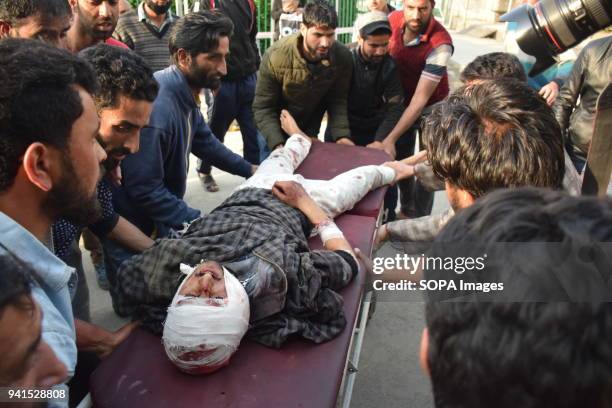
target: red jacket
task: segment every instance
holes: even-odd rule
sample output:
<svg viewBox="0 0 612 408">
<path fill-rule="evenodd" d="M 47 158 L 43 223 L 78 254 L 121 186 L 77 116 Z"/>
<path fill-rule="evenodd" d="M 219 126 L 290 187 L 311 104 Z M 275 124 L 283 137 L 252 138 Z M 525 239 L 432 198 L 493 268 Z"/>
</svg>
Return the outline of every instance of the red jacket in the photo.
<svg viewBox="0 0 612 408">
<path fill-rule="evenodd" d="M 403 39 L 403 32 L 405 24 L 403 11 L 399 10 L 389 14 L 389 19 L 392 30 L 392 35 L 390 41 L 390 54 L 396 63 L 404 91 L 406 104 L 409 104 L 415 91 L 422 72 L 425 66 L 427 57 L 434 48 L 443 45 L 452 45 L 452 40 L 449 34 L 443 26 L 432 17 L 424 34 L 421 36 L 419 45 L 413 46 L 404 46 Z M 449 90 L 448 77 L 445 73 L 436 89 L 427 103 L 428 106 L 444 99 L 448 96 Z"/>
<path fill-rule="evenodd" d="M 121 48 L 130 49 L 127 45 L 122 42 L 110 37 L 104 43 L 108 45 L 120 47 Z"/>
</svg>

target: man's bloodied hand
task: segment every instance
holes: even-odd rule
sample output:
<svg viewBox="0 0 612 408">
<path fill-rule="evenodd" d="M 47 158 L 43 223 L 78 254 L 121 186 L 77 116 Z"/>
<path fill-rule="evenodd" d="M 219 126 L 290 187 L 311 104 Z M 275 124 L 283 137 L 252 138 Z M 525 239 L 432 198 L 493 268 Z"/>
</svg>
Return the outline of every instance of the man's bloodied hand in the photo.
<svg viewBox="0 0 612 408">
<path fill-rule="evenodd" d="M 311 224 L 316 225 L 329 218 L 325 213 L 308 194 L 299 183 L 291 181 L 277 181 L 272 188 L 273 195 L 286 204 L 294 208 L 298 209 L 307 217 Z"/>
<path fill-rule="evenodd" d="M 284 203 L 292 207 L 300 209 L 307 203 L 313 200 L 299 183 L 292 181 L 277 181 L 272 188 L 272 194 Z"/>
</svg>

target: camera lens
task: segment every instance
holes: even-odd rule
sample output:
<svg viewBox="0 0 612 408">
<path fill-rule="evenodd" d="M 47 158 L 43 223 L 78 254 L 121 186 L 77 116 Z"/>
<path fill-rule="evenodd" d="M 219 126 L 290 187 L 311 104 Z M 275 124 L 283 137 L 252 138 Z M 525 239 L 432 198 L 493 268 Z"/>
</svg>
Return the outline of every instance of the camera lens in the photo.
<svg viewBox="0 0 612 408">
<path fill-rule="evenodd" d="M 517 41 L 520 48 L 526 53 L 536 57 L 536 62 L 529 74 L 533 76 L 543 71 L 556 62 L 554 56 L 572 47 L 590 35 L 612 24 L 612 2 L 608 0 L 543 0 L 532 6 L 525 4 L 502 16 L 500 20 L 504 22 L 515 22 L 517 26 Z"/>
</svg>

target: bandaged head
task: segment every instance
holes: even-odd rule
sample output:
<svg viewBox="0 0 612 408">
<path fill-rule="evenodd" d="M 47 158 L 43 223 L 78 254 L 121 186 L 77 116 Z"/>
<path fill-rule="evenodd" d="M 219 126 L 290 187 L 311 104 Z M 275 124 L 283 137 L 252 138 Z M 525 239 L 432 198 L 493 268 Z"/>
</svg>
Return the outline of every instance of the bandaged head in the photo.
<svg viewBox="0 0 612 408">
<path fill-rule="evenodd" d="M 228 364 L 230 358 L 236 350 L 248 327 L 250 313 L 248 296 L 242 285 L 232 273 L 223 267 L 223 277 L 227 296 L 223 298 L 217 298 L 190 296 L 185 296 L 181 291 L 197 269 L 181 263 L 181 272 L 187 275 L 179 287 L 168 310 L 163 332 L 163 342 L 166 353 L 170 360 L 182 371 L 192 374 L 210 373 Z"/>
</svg>

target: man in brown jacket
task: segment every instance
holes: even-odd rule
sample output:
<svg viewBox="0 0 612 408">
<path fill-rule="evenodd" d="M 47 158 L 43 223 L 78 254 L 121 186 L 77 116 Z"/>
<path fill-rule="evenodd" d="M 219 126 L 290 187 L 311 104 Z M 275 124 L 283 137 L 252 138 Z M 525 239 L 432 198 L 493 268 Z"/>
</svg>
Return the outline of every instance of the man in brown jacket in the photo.
<svg viewBox="0 0 612 408">
<path fill-rule="evenodd" d="M 253 109 L 257 126 L 267 140 L 270 150 L 282 145 L 288 136 L 281 130 L 279 116 L 282 109 L 287 109 L 295 119 L 299 127 L 312 137 L 317 137 L 324 114 L 327 110 L 332 139 L 339 143 L 351 144 L 347 113 L 347 99 L 352 70 L 352 58 L 349 50 L 342 44 L 335 42 L 335 29 L 338 23 L 337 14 L 330 4 L 323 0 L 313 0 L 305 6 L 300 32 L 282 39 L 269 48 L 264 56 L 259 72 Z"/>
</svg>

